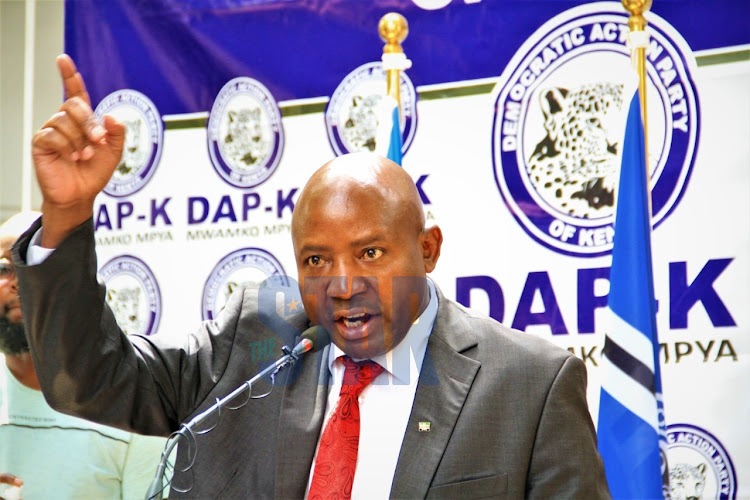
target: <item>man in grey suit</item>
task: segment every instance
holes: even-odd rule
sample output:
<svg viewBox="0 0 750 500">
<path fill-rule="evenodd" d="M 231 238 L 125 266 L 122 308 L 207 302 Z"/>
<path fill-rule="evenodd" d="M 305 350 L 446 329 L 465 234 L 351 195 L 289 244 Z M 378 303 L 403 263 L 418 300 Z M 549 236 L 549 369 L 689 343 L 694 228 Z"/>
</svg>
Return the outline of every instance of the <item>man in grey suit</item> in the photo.
<svg viewBox="0 0 750 500">
<path fill-rule="evenodd" d="M 339 417 L 338 390 L 347 383 L 342 355 L 358 360 L 372 360 L 384 369 L 360 395 L 355 413 L 362 426 L 355 440 L 355 462 L 342 496 L 365 498 L 522 498 L 609 498 L 606 480 L 586 402 L 584 364 L 569 353 L 535 337 L 512 330 L 449 301 L 426 276 L 438 262 L 443 235 L 438 227 L 426 227 L 418 192 L 405 170 L 381 157 L 359 154 L 337 158 L 316 171 L 301 193 L 293 214 L 292 234 L 304 312 L 281 323 L 274 308 L 263 307 L 263 289 L 246 289 L 234 294 L 218 319 L 204 324 L 183 341 L 123 335 L 106 303 L 104 287 L 97 283 L 92 216 L 94 198 L 106 184 L 119 159 L 124 140 L 124 126 L 108 116 L 99 123 L 92 114 L 81 76 L 67 55 L 57 59 L 69 99 L 34 137 L 33 152 L 37 175 L 44 199 L 43 216 L 13 248 L 32 351 L 46 397 L 58 410 L 141 433 L 167 435 L 251 377 L 260 367 L 251 346 L 276 338 L 289 345 L 312 323 L 326 327 L 333 343 L 279 375 L 269 395 L 235 411 L 224 412 L 216 429 L 178 447 L 177 470 L 173 483 L 197 498 L 275 497 L 280 498 L 326 497 L 334 492 L 321 492 L 316 461 L 328 443 L 323 429 Z"/>
</svg>

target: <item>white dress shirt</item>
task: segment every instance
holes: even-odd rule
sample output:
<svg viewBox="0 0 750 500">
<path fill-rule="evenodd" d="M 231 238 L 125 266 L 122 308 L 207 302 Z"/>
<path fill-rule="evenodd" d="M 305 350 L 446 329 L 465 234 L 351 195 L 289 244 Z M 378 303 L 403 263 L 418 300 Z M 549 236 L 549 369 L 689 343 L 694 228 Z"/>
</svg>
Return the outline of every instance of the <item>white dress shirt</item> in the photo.
<svg viewBox="0 0 750 500">
<path fill-rule="evenodd" d="M 360 411 L 360 437 L 357 462 L 352 490 L 352 498 L 388 498 L 391 488 L 403 440 L 413 404 L 420 372 L 430 334 L 437 315 L 438 301 L 434 284 L 428 279 L 430 299 L 427 307 L 414 323 L 403 340 L 391 351 L 371 359 L 385 369 L 371 384 L 364 389 L 359 399 Z M 344 373 L 344 365 L 340 358 L 345 353 L 332 343 L 329 351 L 328 364 L 331 375 L 323 429 L 327 424 L 337 404 Z M 310 486 L 315 466 L 315 459 L 311 467 L 307 490 Z"/>
<path fill-rule="evenodd" d="M 37 265 L 42 263 L 55 249 L 45 248 L 41 246 L 41 235 L 42 229 L 40 228 L 35 233 L 30 241 L 27 251 L 26 260 L 28 265 Z"/>
</svg>

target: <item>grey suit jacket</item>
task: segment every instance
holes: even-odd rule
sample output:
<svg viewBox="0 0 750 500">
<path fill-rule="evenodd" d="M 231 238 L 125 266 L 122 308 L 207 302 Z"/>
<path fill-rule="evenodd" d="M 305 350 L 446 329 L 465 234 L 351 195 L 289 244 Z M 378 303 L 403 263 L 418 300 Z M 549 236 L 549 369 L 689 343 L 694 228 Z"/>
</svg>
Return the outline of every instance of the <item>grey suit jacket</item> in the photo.
<svg viewBox="0 0 750 500">
<path fill-rule="evenodd" d="M 510 329 L 461 307 L 439 293 L 439 306 L 392 485 L 392 498 L 609 498 L 609 494 L 586 401 L 586 371 L 582 361 L 543 340 Z M 257 289 L 234 294 L 217 321 L 207 322 L 179 343 L 165 336 L 127 338 L 119 329 L 105 301 L 105 288 L 96 281 L 93 223 L 89 221 L 77 229 L 40 266 L 23 265 L 29 240 L 39 226 L 32 227 L 14 247 L 22 305 L 35 364 L 46 399 L 59 411 L 140 433 L 167 435 L 253 376 L 264 362 L 252 354 L 252 344 L 273 339 L 276 345 L 294 345 L 294 336 L 309 325 L 303 313 L 286 322 L 259 307 Z M 281 374 L 268 397 L 250 401 L 243 409 L 223 411 L 216 429 L 178 447 L 177 470 L 191 468 L 175 475 L 173 486 L 190 491 L 183 496 L 202 498 L 303 498 L 324 415 L 329 378 L 326 348 Z M 431 422 L 430 432 L 418 432 L 419 422 Z M 253 391 L 271 390 L 268 384 Z"/>
</svg>

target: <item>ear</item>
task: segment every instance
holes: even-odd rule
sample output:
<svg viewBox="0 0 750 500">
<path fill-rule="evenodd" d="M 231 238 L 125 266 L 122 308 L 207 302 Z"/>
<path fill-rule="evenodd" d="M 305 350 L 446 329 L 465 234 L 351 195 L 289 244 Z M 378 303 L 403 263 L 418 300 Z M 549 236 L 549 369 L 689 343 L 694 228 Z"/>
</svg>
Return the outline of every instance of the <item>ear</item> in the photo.
<svg viewBox="0 0 750 500">
<path fill-rule="evenodd" d="M 424 229 L 420 235 L 420 240 L 423 259 L 425 270 L 428 273 L 432 272 L 435 268 L 440 255 L 443 238 L 441 229 L 436 225 L 431 227 Z"/>
</svg>

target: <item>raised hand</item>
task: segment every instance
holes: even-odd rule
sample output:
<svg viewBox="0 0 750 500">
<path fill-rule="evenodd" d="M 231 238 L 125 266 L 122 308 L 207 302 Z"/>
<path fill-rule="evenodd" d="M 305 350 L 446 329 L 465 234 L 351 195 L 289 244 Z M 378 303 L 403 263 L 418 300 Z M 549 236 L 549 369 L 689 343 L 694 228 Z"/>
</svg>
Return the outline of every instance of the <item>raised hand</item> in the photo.
<svg viewBox="0 0 750 500">
<path fill-rule="evenodd" d="M 125 138 L 125 126 L 110 116 L 105 116 L 101 122 L 94 115 L 84 81 L 71 58 L 65 54 L 56 58 L 65 91 L 66 99 L 62 106 L 34 135 L 32 143 L 32 154 L 38 182 L 43 196 L 43 214 L 42 247 L 55 248 L 69 232 L 93 215 L 94 199 L 106 185 L 120 160 Z"/>
</svg>

